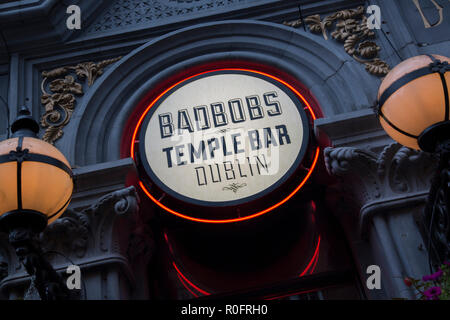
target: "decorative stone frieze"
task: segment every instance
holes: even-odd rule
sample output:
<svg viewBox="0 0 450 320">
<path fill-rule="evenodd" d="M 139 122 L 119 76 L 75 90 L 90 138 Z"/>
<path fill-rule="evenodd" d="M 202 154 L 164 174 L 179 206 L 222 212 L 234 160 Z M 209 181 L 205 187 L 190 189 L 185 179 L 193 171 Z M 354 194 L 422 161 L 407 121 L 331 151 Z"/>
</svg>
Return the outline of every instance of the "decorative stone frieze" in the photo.
<svg viewBox="0 0 450 320">
<path fill-rule="evenodd" d="M 158 0 L 145 1 L 139 0 L 116 0 L 109 8 L 102 13 L 99 17 L 89 28 L 87 32 L 89 34 L 129 28 L 145 27 L 165 20 L 169 20 L 177 17 L 180 18 L 191 15 L 204 13 L 210 11 L 233 7 L 244 4 L 259 1 L 257 0 L 170 0 L 166 1 Z"/>
</svg>

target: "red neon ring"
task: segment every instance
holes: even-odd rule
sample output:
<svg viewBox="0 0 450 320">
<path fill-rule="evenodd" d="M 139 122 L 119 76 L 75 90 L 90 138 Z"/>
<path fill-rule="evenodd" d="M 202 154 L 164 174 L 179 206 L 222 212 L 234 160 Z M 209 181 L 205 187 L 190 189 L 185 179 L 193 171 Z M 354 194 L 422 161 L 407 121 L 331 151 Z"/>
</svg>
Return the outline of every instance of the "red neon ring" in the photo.
<svg viewBox="0 0 450 320">
<path fill-rule="evenodd" d="M 319 234 L 318 241 L 318 242 L 313 256 L 309 263 L 305 269 L 299 276 L 300 277 L 304 276 L 308 271 L 311 267 L 313 263 L 315 263 L 314 264 L 310 272 L 311 275 L 314 271 L 318 260 L 318 258 L 320 247 L 321 238 Z"/>
<path fill-rule="evenodd" d="M 174 261 L 172 264 L 176 271 L 178 275 L 179 276 L 187 283 L 197 291 L 205 295 L 210 295 L 210 293 L 202 289 L 195 285 L 184 276 L 178 268 Z"/>
<path fill-rule="evenodd" d="M 139 185 L 146 195 L 156 204 L 163 209 L 181 218 L 197 222 L 221 224 L 224 223 L 231 223 L 243 221 L 258 217 L 279 207 L 295 195 L 303 186 L 309 178 L 317 164 L 320 152 L 320 147 L 317 147 L 313 163 L 306 176 L 296 188 L 293 192 L 289 194 L 286 198 L 274 205 L 262 211 L 244 217 L 232 219 L 219 220 L 203 219 L 191 217 L 173 210 L 164 205 L 155 198 L 150 193 L 141 181 L 139 181 Z M 224 68 L 222 69 L 211 70 L 199 73 L 184 79 L 174 84 L 165 90 L 152 101 L 140 117 L 132 136 L 132 141 L 130 150 L 131 156 L 135 161 L 134 155 L 135 143 L 137 134 L 144 119 L 148 112 L 159 99 L 172 89 L 181 83 L 197 76 L 213 72 L 222 71 L 243 71 L 256 73 L 268 77 L 285 85 L 297 95 L 303 102 L 305 104 L 313 119 L 316 120 L 316 117 L 309 103 L 296 89 L 286 82 L 276 77 L 266 73 L 250 69 L 234 68 Z"/>
</svg>

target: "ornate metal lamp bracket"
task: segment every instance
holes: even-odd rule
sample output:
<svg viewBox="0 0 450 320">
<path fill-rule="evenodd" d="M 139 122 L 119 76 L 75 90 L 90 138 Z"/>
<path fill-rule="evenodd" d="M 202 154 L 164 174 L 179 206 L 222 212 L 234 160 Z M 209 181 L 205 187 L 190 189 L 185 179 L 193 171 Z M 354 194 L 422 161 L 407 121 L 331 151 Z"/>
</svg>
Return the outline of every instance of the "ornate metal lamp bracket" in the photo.
<svg viewBox="0 0 450 320">
<path fill-rule="evenodd" d="M 47 260 L 44 257 L 42 250 L 36 244 L 36 234 L 29 228 L 19 228 L 12 230 L 9 234 L 9 242 L 15 249 L 17 256 L 32 279 L 41 299 L 44 300 L 61 300 L 70 298 L 70 293 L 62 279 Z"/>
<path fill-rule="evenodd" d="M 438 150 L 440 154 L 440 162 L 431 186 L 427 205 L 424 214 L 424 220 L 430 248 L 429 249 L 432 253 L 432 261 L 440 265 L 444 262 L 450 260 L 450 173 L 450 140 L 439 145 Z"/>
</svg>

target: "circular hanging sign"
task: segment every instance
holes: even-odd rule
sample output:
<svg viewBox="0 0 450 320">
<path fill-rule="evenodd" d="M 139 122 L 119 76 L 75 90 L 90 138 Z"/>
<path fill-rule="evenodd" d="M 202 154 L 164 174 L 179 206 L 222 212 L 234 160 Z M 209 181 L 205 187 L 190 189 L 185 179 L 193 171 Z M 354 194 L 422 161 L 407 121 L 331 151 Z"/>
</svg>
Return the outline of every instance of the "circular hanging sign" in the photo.
<svg viewBox="0 0 450 320">
<path fill-rule="evenodd" d="M 310 139 L 310 125 L 305 109 L 312 113 L 311 108 L 300 94 L 285 82 L 262 72 L 239 69 L 226 69 L 207 72 L 189 78 L 176 84 L 152 102 L 141 120 L 139 142 L 139 156 L 141 164 L 151 182 L 168 195 L 185 203 L 205 207 L 221 207 L 238 206 L 261 198 L 269 194 L 286 182 L 300 166 L 307 152 Z M 187 217 L 168 208 L 152 197 L 147 188 L 141 183 L 144 190 L 154 201 L 167 210 L 178 215 Z M 317 162 L 318 151 L 313 166 Z"/>
</svg>

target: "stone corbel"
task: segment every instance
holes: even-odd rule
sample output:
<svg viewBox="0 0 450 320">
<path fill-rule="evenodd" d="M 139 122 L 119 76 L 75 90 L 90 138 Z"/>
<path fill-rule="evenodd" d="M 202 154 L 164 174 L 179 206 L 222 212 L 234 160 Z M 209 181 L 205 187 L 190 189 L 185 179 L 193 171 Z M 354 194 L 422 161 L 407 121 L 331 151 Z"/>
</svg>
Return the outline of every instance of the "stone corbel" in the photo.
<svg viewBox="0 0 450 320">
<path fill-rule="evenodd" d="M 138 212 L 138 198 L 134 187 L 129 187 L 108 194 L 102 197 L 96 202 L 90 206 L 80 211 L 70 209 L 65 212 L 63 216 L 47 227 L 45 231 L 40 235 L 40 239 L 41 245 L 44 251 L 59 252 L 63 252 L 68 255 L 78 258 L 84 257 L 89 247 L 91 247 L 89 251 L 91 256 L 94 252 L 121 252 L 115 244 L 113 234 L 114 223 L 118 219 L 126 217 L 129 218 Z"/>
<path fill-rule="evenodd" d="M 327 170 L 331 175 L 339 177 L 347 192 L 353 195 L 353 198 L 360 209 L 360 231 L 364 234 L 370 217 L 377 213 L 385 211 L 389 208 L 407 206 L 413 203 L 426 203 L 432 177 L 437 165 L 437 160 L 433 155 L 403 147 L 395 142 L 385 147 L 381 153 L 377 154 L 371 151 L 363 150 L 351 147 L 326 148 L 324 152 Z"/>
</svg>

